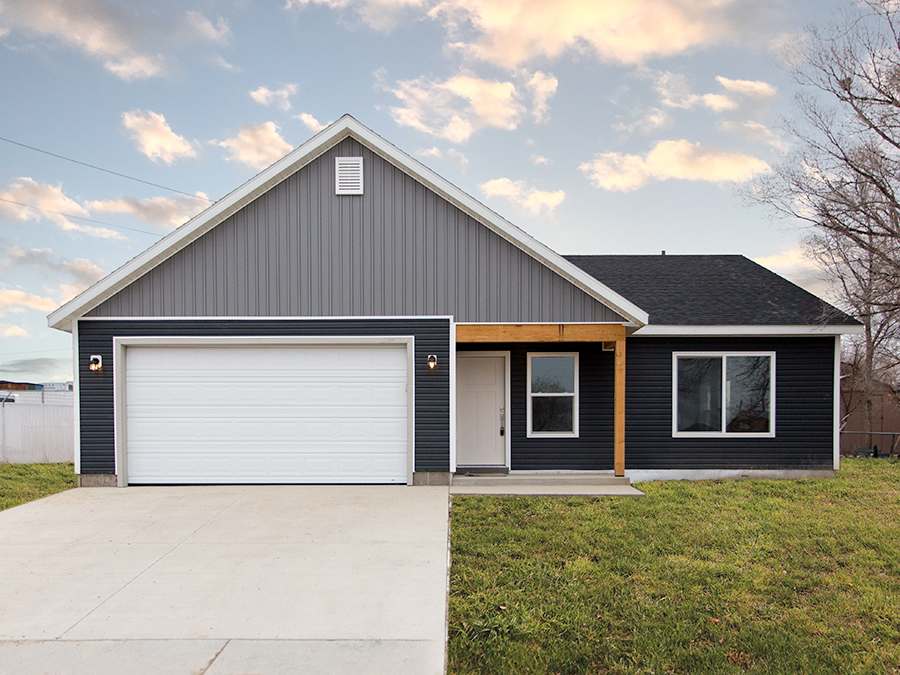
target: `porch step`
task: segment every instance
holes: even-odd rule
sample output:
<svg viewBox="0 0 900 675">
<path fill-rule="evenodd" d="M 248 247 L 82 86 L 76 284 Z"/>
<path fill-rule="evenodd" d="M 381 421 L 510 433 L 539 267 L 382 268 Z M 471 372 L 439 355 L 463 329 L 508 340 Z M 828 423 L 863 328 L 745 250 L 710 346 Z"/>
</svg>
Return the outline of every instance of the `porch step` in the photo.
<svg viewBox="0 0 900 675">
<path fill-rule="evenodd" d="M 538 496 L 645 496 L 642 492 L 632 487 L 627 477 L 617 477 L 605 474 L 551 474 L 495 475 L 453 475 L 449 491 L 451 495 L 503 495 Z"/>
<path fill-rule="evenodd" d="M 457 474 L 452 476 L 451 485 L 458 486 L 480 485 L 485 486 L 542 485 L 630 485 L 630 479 L 626 477 L 619 477 L 607 474 L 480 474 Z"/>
</svg>

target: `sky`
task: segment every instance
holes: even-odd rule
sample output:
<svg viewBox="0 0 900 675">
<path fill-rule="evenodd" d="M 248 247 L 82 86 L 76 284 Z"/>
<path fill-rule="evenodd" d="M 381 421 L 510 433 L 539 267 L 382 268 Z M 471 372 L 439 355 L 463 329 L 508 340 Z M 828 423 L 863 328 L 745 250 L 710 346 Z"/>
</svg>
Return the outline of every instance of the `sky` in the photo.
<svg viewBox="0 0 900 675">
<path fill-rule="evenodd" d="M 785 72 L 784 48 L 799 41 L 808 23 L 825 21 L 842 7 L 837 0 L 343 0 L 157 0 L 149 2 L 98 0 L 0 0 L 0 379 L 41 383 L 72 380 L 71 335 L 47 327 L 47 314 L 123 264 L 346 112 L 557 252 L 567 254 L 742 254 L 819 293 L 823 288 L 800 252 L 800 224 L 771 220 L 765 209 L 746 205 L 740 190 L 783 160 L 792 143 L 779 124 L 794 115 L 793 98 L 798 90 Z"/>
</svg>

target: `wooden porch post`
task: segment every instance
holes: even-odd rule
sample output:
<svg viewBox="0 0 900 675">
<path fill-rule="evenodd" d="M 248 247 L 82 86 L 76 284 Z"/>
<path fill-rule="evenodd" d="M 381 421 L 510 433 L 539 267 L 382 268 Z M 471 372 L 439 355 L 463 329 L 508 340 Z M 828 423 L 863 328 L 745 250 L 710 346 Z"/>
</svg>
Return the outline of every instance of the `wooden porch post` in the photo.
<svg viewBox="0 0 900 675">
<path fill-rule="evenodd" d="M 624 336 L 615 341 L 614 395 L 614 470 L 616 476 L 624 476 L 625 462 L 625 341 Z"/>
</svg>

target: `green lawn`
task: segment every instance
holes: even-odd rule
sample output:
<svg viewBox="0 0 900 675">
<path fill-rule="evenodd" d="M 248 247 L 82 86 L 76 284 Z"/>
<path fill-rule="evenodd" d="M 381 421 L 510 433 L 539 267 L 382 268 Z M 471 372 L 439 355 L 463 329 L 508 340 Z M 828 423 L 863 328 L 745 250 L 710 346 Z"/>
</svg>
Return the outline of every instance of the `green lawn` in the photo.
<svg viewBox="0 0 900 675">
<path fill-rule="evenodd" d="M 900 465 L 890 460 L 845 460 L 835 480 L 667 482 L 638 485 L 648 496 L 642 499 L 454 497 L 451 512 L 451 567 L 449 621 L 449 672 L 460 673 L 900 673 Z"/>
<path fill-rule="evenodd" d="M 43 464 L 10 464 L 0 463 L 0 510 L 6 509 L 75 487 L 76 481 L 73 463 Z"/>
</svg>

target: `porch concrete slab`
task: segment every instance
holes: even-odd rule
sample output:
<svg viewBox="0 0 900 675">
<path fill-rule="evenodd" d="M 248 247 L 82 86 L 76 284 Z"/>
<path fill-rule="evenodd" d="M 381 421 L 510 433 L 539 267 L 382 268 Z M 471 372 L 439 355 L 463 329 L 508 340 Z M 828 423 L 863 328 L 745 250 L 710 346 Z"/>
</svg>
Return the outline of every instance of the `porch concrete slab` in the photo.
<svg viewBox="0 0 900 675">
<path fill-rule="evenodd" d="M 0 664 L 19 663 L 14 673 L 142 673 L 140 668 L 123 667 L 113 654 L 119 653 L 126 662 L 152 651 L 174 672 L 203 672 L 213 655 L 234 672 L 298 672 L 298 664 L 328 663 L 336 654 L 348 664 L 346 672 L 372 672 L 366 664 L 403 665 L 402 672 L 443 673 L 446 630 L 448 488 L 440 487 L 374 486 L 186 486 L 114 489 L 77 489 L 0 513 Z M 286 671 L 277 664 L 303 657 Z M 240 670 L 251 658 L 257 660 L 253 670 Z M 73 654 L 93 654 L 93 658 L 69 660 Z M 46 664 L 47 668 L 32 669 L 28 664 Z"/>
<path fill-rule="evenodd" d="M 511 485 L 451 485 L 449 491 L 451 496 L 474 495 L 521 496 L 548 496 L 643 497 L 644 493 L 629 485 L 595 485 L 536 484 L 532 485 L 513 484 Z"/>
</svg>

